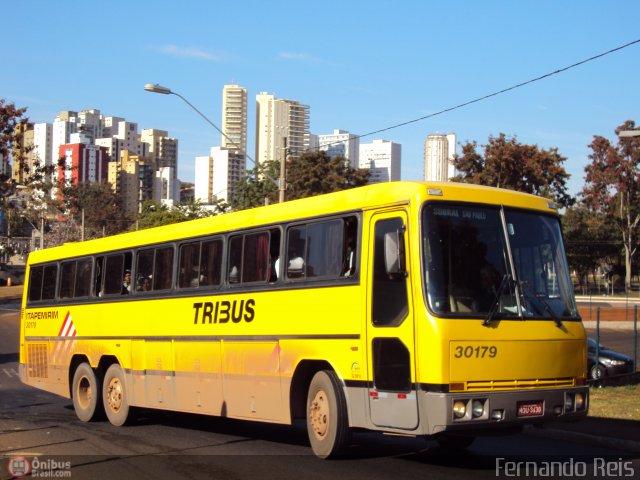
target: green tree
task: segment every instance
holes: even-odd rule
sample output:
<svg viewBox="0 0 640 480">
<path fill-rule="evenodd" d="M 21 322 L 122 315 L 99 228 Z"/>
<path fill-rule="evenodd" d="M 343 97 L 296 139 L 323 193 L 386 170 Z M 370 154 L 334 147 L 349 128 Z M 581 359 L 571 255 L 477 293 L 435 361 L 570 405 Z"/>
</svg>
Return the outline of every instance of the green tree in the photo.
<svg viewBox="0 0 640 480">
<path fill-rule="evenodd" d="M 137 228 L 142 229 L 182 222 L 187 220 L 184 214 L 178 210 L 171 208 L 166 205 L 156 203 L 152 201 L 145 201 L 142 206 L 141 211 L 137 217 L 137 225 L 130 227 L 133 229 Z"/>
<path fill-rule="evenodd" d="M 278 187 L 274 180 L 279 177 L 280 167 L 280 163 L 275 161 L 267 161 L 248 171 L 246 176 L 235 185 L 235 194 L 229 201 L 232 210 L 241 210 L 278 202 Z"/>
<path fill-rule="evenodd" d="M 366 185 L 369 178 L 369 172 L 365 170 L 357 170 L 349 167 L 343 157 L 330 158 L 324 151 L 304 152 L 301 156 L 288 158 L 286 173 L 287 188 L 286 193 L 286 200 L 291 200 L 329 193 L 356 187 Z M 236 195 L 231 201 L 231 207 L 236 210 L 251 208 L 269 203 L 278 203 L 279 196 L 278 187 L 275 181 L 280 175 L 280 163 L 276 161 L 269 161 L 249 172 L 247 176 L 236 185 Z"/>
<path fill-rule="evenodd" d="M 360 186 L 366 185 L 370 175 L 368 170 L 350 168 L 344 157 L 340 156 L 332 158 L 324 151 L 315 151 L 313 152 L 305 152 L 301 156 L 294 158 L 287 162 L 287 189 L 286 196 L 287 200 L 291 200 L 344 190 Z"/>
<path fill-rule="evenodd" d="M 585 167 L 585 184 L 581 194 L 585 202 L 589 207 L 611 219 L 622 239 L 625 259 L 625 288 L 629 292 L 632 272 L 632 262 L 638 246 L 640 215 L 640 137 L 619 137 L 620 131 L 635 130 L 635 122 L 628 120 L 614 130 L 619 139 L 615 145 L 607 138 L 596 135 L 589 146 L 593 152 L 589 155 L 591 163 Z"/>
<path fill-rule="evenodd" d="M 499 187 L 549 197 L 564 206 L 568 206 L 573 203 L 573 199 L 567 192 L 566 182 L 570 176 L 562 166 L 567 159 L 558 153 L 557 148 L 541 149 L 536 145 L 529 145 L 518 142 L 516 136 L 508 138 L 503 132 L 497 137 L 490 136 L 486 145 L 482 145 L 483 152 L 479 154 L 477 142 L 467 143 L 462 146 L 462 155 L 456 157 L 454 161 L 455 167 L 459 173 L 454 179 L 454 181 Z"/>
<path fill-rule="evenodd" d="M 81 213 L 84 209 L 85 227 L 85 239 L 95 238 L 120 233 L 127 230 L 133 220 L 128 218 L 121 205 L 121 201 L 108 182 L 81 182 L 79 183 L 62 187 L 63 201 L 62 209 L 75 219 L 77 223 L 81 223 Z"/>
<path fill-rule="evenodd" d="M 614 259 L 618 258 L 621 250 L 621 243 L 609 218 L 600 213 L 593 211 L 581 202 L 565 210 L 562 219 L 563 234 L 570 268 L 576 275 L 578 282 L 584 293 L 587 293 L 588 281 L 588 275 L 592 274 L 595 278 L 598 267 L 602 267 L 615 263 Z"/>
</svg>

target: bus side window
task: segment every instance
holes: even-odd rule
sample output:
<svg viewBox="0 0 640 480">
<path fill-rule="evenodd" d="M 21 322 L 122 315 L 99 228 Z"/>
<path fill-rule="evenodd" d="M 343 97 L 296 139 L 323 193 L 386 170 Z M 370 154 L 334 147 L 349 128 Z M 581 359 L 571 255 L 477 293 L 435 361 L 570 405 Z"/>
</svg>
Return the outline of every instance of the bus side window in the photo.
<svg viewBox="0 0 640 480">
<path fill-rule="evenodd" d="M 178 286 L 180 288 L 199 287 L 199 262 L 201 242 L 193 242 L 191 243 L 181 245 L 179 251 L 179 263 Z"/>
<path fill-rule="evenodd" d="M 44 268 L 42 265 L 37 267 L 31 267 L 30 271 L 30 275 L 28 297 L 29 302 L 40 301 L 42 296 L 42 287 Z"/>
<path fill-rule="evenodd" d="M 346 277 L 352 277 L 356 275 L 357 236 L 357 221 L 356 217 L 349 217 L 344 220 L 344 243 L 341 276 Z"/>
<path fill-rule="evenodd" d="M 96 258 L 95 264 L 94 279 L 94 295 L 100 297 L 105 293 L 102 291 L 103 281 L 104 257 L 101 256 Z"/>
<path fill-rule="evenodd" d="M 155 249 L 155 261 L 153 277 L 153 290 L 166 290 L 172 288 L 173 260 L 173 254 L 174 250 L 173 247 L 164 247 Z"/>
<path fill-rule="evenodd" d="M 65 262 L 61 264 L 61 270 L 59 292 L 59 298 L 64 299 L 73 297 L 74 289 L 75 285 L 76 267 L 76 261 L 71 261 L 69 262 Z"/>
<path fill-rule="evenodd" d="M 305 256 L 306 236 L 306 226 L 295 226 L 297 227 L 290 228 L 287 235 L 287 254 L 285 266 L 286 268 L 286 278 L 291 279 L 303 278 L 305 275 L 304 260 Z"/>
<path fill-rule="evenodd" d="M 230 284 L 235 284 L 240 283 L 241 279 L 242 261 L 243 236 L 238 236 L 230 239 L 229 246 L 228 280 Z"/>
<path fill-rule="evenodd" d="M 221 239 L 214 239 L 216 240 L 207 241 L 202 243 L 199 268 L 199 272 L 200 276 L 199 281 L 199 286 L 215 286 L 220 285 L 221 279 L 222 255 L 223 243 Z"/>
<path fill-rule="evenodd" d="M 280 274 L 279 270 L 280 266 L 280 237 L 281 237 L 279 229 L 273 229 L 270 231 L 269 262 L 269 277 L 268 282 L 276 282 Z"/>
<path fill-rule="evenodd" d="M 124 254 L 116 254 L 113 255 L 106 256 L 103 294 L 107 295 L 116 294 L 121 294 L 122 290 L 122 282 L 124 271 Z"/>
<path fill-rule="evenodd" d="M 42 292 L 42 300 L 51 300 L 55 298 L 56 287 L 56 283 L 58 268 L 57 263 L 52 265 L 46 265 L 44 268 L 44 272 Z"/>
<path fill-rule="evenodd" d="M 90 295 L 91 277 L 92 263 L 91 259 L 77 260 L 76 273 L 75 284 L 74 297 L 86 297 Z"/>
</svg>

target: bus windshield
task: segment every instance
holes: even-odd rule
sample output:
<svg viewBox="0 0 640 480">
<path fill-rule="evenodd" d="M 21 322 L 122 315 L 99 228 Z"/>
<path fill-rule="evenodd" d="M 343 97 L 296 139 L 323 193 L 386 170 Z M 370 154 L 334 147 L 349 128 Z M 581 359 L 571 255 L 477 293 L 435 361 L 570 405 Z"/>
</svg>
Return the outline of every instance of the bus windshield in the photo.
<svg viewBox="0 0 640 480">
<path fill-rule="evenodd" d="M 578 315 L 565 256 L 558 219 L 548 215 L 490 206 L 434 203 L 428 203 L 423 210 L 422 226 L 423 232 L 423 266 L 428 306 L 437 315 L 462 318 L 479 317 L 490 319 L 552 319 L 559 323 L 563 319 L 577 319 Z"/>
</svg>

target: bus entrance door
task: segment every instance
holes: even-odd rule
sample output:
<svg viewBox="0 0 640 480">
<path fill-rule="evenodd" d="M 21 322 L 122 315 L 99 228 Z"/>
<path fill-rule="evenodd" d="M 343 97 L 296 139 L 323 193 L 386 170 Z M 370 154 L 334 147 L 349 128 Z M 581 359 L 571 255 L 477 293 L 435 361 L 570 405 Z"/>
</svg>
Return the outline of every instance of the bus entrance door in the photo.
<svg viewBox="0 0 640 480">
<path fill-rule="evenodd" d="M 369 266 L 367 335 L 369 379 L 369 401 L 371 420 L 375 426 L 414 430 L 418 425 L 418 406 L 415 386 L 415 359 L 413 317 L 410 282 L 408 273 L 409 255 L 406 232 L 407 218 L 404 211 L 395 211 L 376 215 L 372 218 L 370 248 L 373 253 L 371 262 Z"/>
</svg>

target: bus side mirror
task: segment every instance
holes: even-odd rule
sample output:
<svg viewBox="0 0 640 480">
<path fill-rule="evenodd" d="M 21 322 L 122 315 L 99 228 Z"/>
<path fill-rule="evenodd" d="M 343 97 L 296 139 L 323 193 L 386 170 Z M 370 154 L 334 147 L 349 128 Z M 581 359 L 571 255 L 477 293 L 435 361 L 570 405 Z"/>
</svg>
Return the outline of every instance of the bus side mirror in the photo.
<svg viewBox="0 0 640 480">
<path fill-rule="evenodd" d="M 385 233 L 384 240 L 385 264 L 386 273 L 390 276 L 407 276 L 406 267 L 404 245 L 404 227 L 395 231 Z"/>
</svg>

